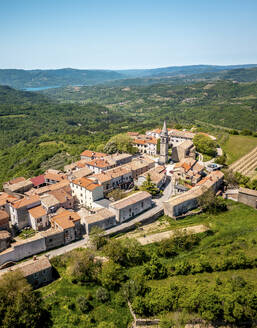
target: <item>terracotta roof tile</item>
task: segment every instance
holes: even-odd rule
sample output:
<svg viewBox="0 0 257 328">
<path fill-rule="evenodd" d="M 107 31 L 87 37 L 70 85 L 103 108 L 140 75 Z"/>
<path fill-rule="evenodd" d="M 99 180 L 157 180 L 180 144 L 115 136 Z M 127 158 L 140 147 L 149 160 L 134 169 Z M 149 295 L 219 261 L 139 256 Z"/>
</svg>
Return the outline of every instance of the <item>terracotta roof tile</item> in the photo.
<svg viewBox="0 0 257 328">
<path fill-rule="evenodd" d="M 78 213 L 66 210 L 65 210 L 60 213 L 54 216 L 51 220 L 57 224 L 60 227 L 65 230 L 66 229 L 71 228 L 75 226 L 74 222 L 79 221 L 80 221 L 80 217 Z"/>
<path fill-rule="evenodd" d="M 48 213 L 46 211 L 40 204 L 39 206 L 37 206 L 33 208 L 28 210 L 29 214 L 36 219 L 39 218 L 40 218 Z"/>
<path fill-rule="evenodd" d="M 99 187 L 101 186 L 88 178 L 84 177 L 78 179 L 72 180 L 72 184 L 73 183 L 82 187 L 86 189 L 91 191 L 97 188 L 98 187 Z"/>
<path fill-rule="evenodd" d="M 105 153 L 95 152 L 90 150 L 86 150 L 82 152 L 81 155 L 82 156 L 95 158 L 100 157 L 98 158 L 103 157 L 107 155 Z"/>
<path fill-rule="evenodd" d="M 25 197 L 19 200 L 15 201 L 11 203 L 13 207 L 17 209 L 20 208 L 30 205 L 32 205 L 34 203 L 40 202 L 40 199 L 38 195 L 35 195 L 27 198 Z"/>
</svg>

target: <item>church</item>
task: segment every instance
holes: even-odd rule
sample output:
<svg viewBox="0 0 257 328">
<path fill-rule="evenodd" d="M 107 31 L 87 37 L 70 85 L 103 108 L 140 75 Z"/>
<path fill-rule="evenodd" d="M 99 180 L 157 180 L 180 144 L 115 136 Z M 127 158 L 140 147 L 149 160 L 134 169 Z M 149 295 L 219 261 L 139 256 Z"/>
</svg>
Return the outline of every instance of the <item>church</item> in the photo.
<svg viewBox="0 0 257 328">
<path fill-rule="evenodd" d="M 167 164 L 168 162 L 168 157 L 169 139 L 168 132 L 166 124 L 166 121 L 164 121 L 163 127 L 160 136 L 160 149 L 159 164 Z"/>
</svg>

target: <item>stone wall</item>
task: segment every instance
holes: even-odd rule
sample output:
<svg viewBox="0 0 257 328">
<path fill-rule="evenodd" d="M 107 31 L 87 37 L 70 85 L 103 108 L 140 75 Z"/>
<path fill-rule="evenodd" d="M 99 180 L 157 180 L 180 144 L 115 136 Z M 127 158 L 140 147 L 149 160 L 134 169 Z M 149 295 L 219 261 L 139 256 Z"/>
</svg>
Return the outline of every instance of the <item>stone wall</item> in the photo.
<svg viewBox="0 0 257 328">
<path fill-rule="evenodd" d="M 152 213 L 148 215 L 144 218 L 139 220 L 136 218 L 132 220 L 105 231 L 105 236 L 113 236 L 118 234 L 123 233 L 136 229 L 138 226 L 138 224 L 147 224 L 151 223 L 155 221 L 161 216 L 165 213 L 164 212 L 163 208 L 160 208 L 158 207 L 154 210 L 150 212 Z"/>
<path fill-rule="evenodd" d="M 240 202 L 249 206 L 254 207 L 252 208 L 257 208 L 257 196 L 247 194 L 243 193 L 239 190 L 238 197 L 238 202 Z"/>
<path fill-rule="evenodd" d="M 0 265 L 5 264 L 3 263 L 12 261 L 16 262 L 19 261 L 27 257 L 46 251 L 45 241 L 44 237 L 41 236 L 36 238 L 30 238 L 32 239 L 22 242 L 20 242 L 14 243 L 12 247 L 1 253 L 0 254 Z"/>
</svg>

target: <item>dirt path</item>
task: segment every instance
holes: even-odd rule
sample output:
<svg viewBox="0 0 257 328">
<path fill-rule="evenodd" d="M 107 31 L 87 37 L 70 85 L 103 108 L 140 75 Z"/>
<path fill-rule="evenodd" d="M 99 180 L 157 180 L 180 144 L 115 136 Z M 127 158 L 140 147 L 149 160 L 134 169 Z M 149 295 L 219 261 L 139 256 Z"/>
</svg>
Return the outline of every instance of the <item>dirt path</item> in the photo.
<svg viewBox="0 0 257 328">
<path fill-rule="evenodd" d="M 149 235 L 144 237 L 140 237 L 136 238 L 142 245 L 151 244 L 149 243 L 159 242 L 163 240 L 163 239 L 167 239 L 173 236 L 177 231 L 182 232 L 184 232 L 188 234 L 195 234 L 204 232 L 210 229 L 204 225 L 198 225 L 196 226 L 191 226 L 186 228 L 176 229 L 178 230 L 167 231 L 159 233 Z"/>
</svg>

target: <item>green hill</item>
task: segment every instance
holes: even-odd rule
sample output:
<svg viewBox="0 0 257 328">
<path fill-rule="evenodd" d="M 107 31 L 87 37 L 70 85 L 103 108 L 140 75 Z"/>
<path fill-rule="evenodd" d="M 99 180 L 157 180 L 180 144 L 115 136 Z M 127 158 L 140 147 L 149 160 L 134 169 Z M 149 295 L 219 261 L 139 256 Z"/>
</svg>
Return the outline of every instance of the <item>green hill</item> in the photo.
<svg viewBox="0 0 257 328">
<path fill-rule="evenodd" d="M 12 87 L 20 89 L 38 87 L 60 86 L 73 85 L 90 85 L 98 83 L 102 83 L 106 81 L 123 78 L 123 75 L 117 72 L 108 70 L 80 70 L 68 68 L 63 69 L 49 70 L 32 70 L 10 69 L 0 69 L 0 84 L 4 85 L 8 85 Z"/>
</svg>

